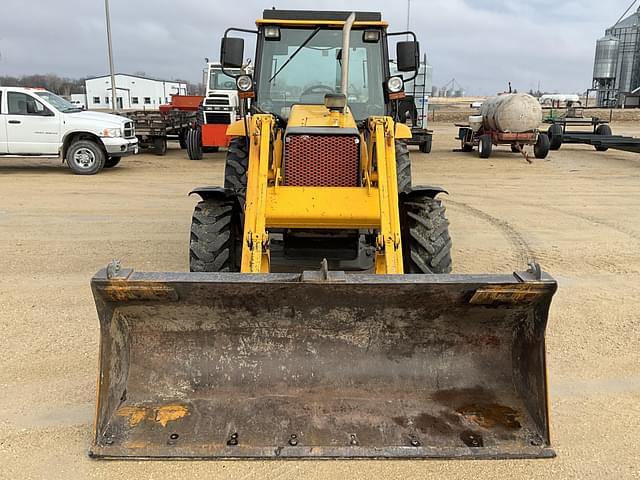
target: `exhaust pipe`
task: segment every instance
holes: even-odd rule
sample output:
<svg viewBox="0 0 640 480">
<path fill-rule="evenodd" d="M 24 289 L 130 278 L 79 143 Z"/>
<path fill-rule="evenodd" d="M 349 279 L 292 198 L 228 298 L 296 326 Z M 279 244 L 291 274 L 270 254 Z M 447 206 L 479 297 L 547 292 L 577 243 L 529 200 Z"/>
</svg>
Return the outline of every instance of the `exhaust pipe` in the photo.
<svg viewBox="0 0 640 480">
<path fill-rule="evenodd" d="M 347 19 L 343 28 L 342 39 L 342 57 L 341 80 L 341 93 L 348 97 L 348 81 L 349 59 L 350 36 L 351 30 L 356 18 L 355 12 L 352 12 Z"/>
</svg>

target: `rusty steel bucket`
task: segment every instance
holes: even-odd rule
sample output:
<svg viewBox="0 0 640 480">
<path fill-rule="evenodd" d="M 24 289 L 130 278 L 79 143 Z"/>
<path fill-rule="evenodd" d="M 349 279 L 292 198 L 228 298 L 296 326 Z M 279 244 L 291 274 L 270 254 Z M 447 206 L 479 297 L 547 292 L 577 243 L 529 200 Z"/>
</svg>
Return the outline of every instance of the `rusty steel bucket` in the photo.
<svg viewBox="0 0 640 480">
<path fill-rule="evenodd" d="M 539 270 L 509 275 L 346 275 L 341 272 L 290 274 L 191 273 L 135 273 L 126 269 L 102 270 L 91 281 L 101 325 L 100 368 L 94 438 L 90 456 L 106 458 L 534 458 L 555 456 L 550 446 L 544 336 L 548 313 L 557 282 Z"/>
</svg>

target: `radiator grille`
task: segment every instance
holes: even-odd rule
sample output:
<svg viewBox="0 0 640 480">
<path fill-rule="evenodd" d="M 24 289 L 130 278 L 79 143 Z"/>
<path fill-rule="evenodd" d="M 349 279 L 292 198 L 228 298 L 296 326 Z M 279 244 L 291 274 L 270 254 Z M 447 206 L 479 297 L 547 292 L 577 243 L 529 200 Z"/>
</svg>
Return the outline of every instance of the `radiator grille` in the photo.
<svg viewBox="0 0 640 480">
<path fill-rule="evenodd" d="M 227 125 L 231 123 L 231 112 L 227 113 L 214 113 L 206 112 L 205 114 L 206 124 L 227 124 Z"/>
<path fill-rule="evenodd" d="M 284 157 L 284 185 L 293 186 L 351 187 L 359 186 L 359 138 L 355 136 L 343 135 L 296 135 L 287 135 L 285 142 Z"/>
</svg>

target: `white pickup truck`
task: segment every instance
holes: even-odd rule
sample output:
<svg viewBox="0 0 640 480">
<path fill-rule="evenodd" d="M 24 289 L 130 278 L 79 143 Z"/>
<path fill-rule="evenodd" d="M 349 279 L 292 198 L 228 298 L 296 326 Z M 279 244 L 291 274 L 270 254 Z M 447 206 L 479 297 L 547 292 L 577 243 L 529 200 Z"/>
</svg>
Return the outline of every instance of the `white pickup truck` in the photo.
<svg viewBox="0 0 640 480">
<path fill-rule="evenodd" d="M 133 123 L 127 118 L 105 113 L 84 111 L 58 96 L 44 89 L 36 89 L 0 86 L 0 157 L 5 156 L 31 157 L 36 156 L 62 158 L 74 173 L 82 175 L 96 174 L 104 168 L 111 168 L 117 165 L 123 156 L 134 154 L 138 152 L 138 141 L 135 135 Z"/>
</svg>

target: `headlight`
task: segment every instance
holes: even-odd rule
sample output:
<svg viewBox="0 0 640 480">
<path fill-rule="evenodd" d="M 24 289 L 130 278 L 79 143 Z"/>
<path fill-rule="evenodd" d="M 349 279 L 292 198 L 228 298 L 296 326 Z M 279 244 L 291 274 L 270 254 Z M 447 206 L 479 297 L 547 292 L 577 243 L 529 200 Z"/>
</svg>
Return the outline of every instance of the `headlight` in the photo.
<svg viewBox="0 0 640 480">
<path fill-rule="evenodd" d="M 387 82 L 387 87 L 389 92 L 392 93 L 397 93 L 403 90 L 404 85 L 403 80 L 401 77 L 395 76 L 396 77 L 391 77 Z"/>
<path fill-rule="evenodd" d="M 242 75 L 237 78 L 236 82 L 238 90 L 242 91 L 243 92 L 247 92 L 251 90 L 253 85 L 253 83 L 251 77 L 247 75 Z"/>
<path fill-rule="evenodd" d="M 122 135 L 122 130 L 119 128 L 105 128 L 102 132 L 102 136 L 105 137 L 121 137 Z"/>
</svg>

